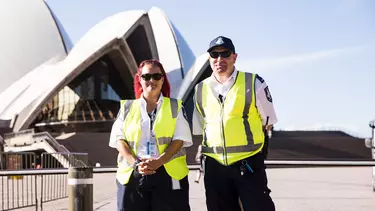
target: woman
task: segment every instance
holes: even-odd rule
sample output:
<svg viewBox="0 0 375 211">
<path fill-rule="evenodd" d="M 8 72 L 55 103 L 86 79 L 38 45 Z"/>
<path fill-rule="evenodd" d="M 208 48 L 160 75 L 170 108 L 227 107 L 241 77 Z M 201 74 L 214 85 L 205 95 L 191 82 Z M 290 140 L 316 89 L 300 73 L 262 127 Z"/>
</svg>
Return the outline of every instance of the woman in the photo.
<svg viewBox="0 0 375 211">
<path fill-rule="evenodd" d="M 119 151 L 118 160 L 118 169 L 116 177 L 118 190 L 117 195 L 118 211 L 189 211 L 189 194 L 188 171 L 186 160 L 186 154 L 184 148 L 193 145 L 189 125 L 185 117 L 181 101 L 170 98 L 170 86 L 163 67 L 161 63 L 155 60 L 146 60 L 141 63 L 134 78 L 134 91 L 137 99 L 121 101 L 121 107 L 117 118 L 112 128 L 110 146 L 115 148 Z"/>
</svg>

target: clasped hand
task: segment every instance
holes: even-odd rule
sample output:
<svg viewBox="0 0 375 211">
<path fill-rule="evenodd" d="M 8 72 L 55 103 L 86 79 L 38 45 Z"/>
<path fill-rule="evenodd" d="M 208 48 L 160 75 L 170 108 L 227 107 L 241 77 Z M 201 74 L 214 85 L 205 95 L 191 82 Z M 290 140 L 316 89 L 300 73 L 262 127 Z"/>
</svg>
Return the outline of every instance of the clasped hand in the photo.
<svg viewBox="0 0 375 211">
<path fill-rule="evenodd" d="M 137 168 L 138 172 L 142 175 L 150 175 L 156 173 L 156 171 L 162 164 L 161 160 L 156 158 L 141 158 L 141 162 L 137 164 Z"/>
</svg>

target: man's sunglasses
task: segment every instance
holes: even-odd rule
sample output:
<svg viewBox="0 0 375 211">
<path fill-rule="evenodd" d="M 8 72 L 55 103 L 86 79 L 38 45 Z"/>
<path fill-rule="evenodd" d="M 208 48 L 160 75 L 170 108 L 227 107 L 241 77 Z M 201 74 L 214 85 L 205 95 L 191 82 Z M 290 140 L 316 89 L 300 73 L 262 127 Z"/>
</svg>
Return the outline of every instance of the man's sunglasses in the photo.
<svg viewBox="0 0 375 211">
<path fill-rule="evenodd" d="M 152 78 L 157 81 L 161 79 L 164 75 L 160 73 L 155 73 L 153 74 L 142 74 L 141 77 L 142 78 L 146 81 L 148 81 Z"/>
<path fill-rule="evenodd" d="M 214 51 L 210 51 L 212 52 L 209 52 L 211 58 L 218 58 L 220 56 L 222 58 L 227 58 L 233 53 L 230 51 L 224 51 L 220 52 Z"/>
</svg>

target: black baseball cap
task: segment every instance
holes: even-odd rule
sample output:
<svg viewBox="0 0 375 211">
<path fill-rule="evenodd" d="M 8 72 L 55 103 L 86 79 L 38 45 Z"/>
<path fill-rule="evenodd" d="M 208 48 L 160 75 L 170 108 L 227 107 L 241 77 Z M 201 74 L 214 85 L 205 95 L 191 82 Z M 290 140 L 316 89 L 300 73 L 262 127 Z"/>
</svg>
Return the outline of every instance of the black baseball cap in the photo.
<svg viewBox="0 0 375 211">
<path fill-rule="evenodd" d="M 218 36 L 210 42 L 209 47 L 207 51 L 208 52 L 212 51 L 214 48 L 219 47 L 223 47 L 235 53 L 235 48 L 231 39 L 228 38 L 223 36 Z"/>
</svg>

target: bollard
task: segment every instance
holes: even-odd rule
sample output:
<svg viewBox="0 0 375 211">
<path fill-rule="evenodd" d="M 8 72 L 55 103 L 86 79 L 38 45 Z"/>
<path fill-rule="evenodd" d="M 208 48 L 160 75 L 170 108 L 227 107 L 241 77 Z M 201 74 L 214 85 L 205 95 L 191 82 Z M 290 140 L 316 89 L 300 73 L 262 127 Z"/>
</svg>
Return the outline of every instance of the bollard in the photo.
<svg viewBox="0 0 375 211">
<path fill-rule="evenodd" d="M 93 167 L 70 167 L 68 174 L 68 191 L 69 207 L 69 211 L 93 211 Z"/>
</svg>

